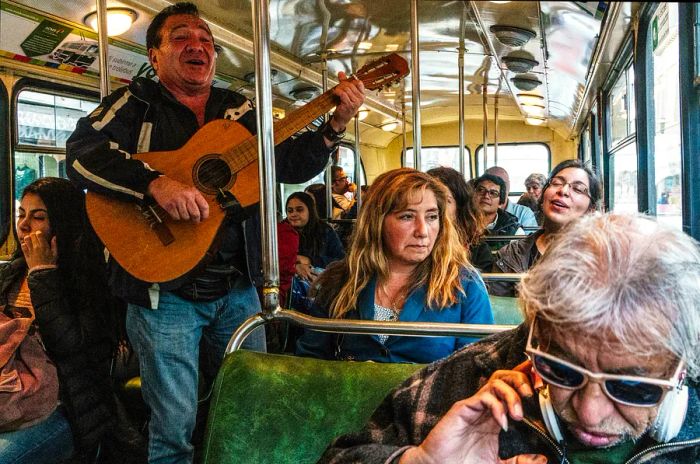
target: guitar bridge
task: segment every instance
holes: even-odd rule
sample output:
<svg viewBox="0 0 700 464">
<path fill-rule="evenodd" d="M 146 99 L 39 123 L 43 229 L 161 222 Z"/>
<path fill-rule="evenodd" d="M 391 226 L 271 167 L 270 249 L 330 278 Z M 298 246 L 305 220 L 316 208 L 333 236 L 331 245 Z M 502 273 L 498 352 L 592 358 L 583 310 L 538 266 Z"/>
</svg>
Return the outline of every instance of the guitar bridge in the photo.
<svg viewBox="0 0 700 464">
<path fill-rule="evenodd" d="M 167 246 L 176 241 L 172 233 L 158 213 L 152 205 L 143 206 L 138 204 L 137 207 L 148 223 L 150 228 L 155 232 L 157 237 L 164 246 Z"/>
</svg>

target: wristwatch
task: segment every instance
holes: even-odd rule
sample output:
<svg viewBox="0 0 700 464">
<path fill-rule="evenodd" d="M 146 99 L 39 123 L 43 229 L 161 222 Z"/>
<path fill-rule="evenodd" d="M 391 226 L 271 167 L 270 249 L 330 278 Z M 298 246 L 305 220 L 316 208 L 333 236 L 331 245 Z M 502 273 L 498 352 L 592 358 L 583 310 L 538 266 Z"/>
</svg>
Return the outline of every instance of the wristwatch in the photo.
<svg viewBox="0 0 700 464">
<path fill-rule="evenodd" d="M 339 132 L 334 129 L 330 123 L 330 119 L 319 128 L 319 132 L 335 146 L 339 145 L 343 138 L 345 134 L 345 129 Z"/>
</svg>

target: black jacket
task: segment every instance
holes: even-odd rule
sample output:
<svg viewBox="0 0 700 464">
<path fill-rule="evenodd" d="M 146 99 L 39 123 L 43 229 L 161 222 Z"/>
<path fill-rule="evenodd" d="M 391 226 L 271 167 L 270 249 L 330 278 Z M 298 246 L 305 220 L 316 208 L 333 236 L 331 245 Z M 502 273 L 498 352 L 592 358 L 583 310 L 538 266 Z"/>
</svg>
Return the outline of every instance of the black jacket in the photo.
<svg viewBox="0 0 700 464">
<path fill-rule="evenodd" d="M 528 271 L 530 267 L 534 265 L 541 255 L 538 250 L 536 244 L 537 239 L 544 233 L 541 229 L 519 240 L 514 240 L 499 249 L 493 262 L 493 267 L 492 272 L 497 273 L 524 273 Z M 515 283 L 511 282 L 490 281 L 488 285 L 489 293 L 496 296 L 516 296 Z"/>
<path fill-rule="evenodd" d="M 38 330 L 49 356 L 56 366 L 59 380 L 59 398 L 66 411 L 76 447 L 81 451 L 94 447 L 113 424 L 113 404 L 109 374 L 109 362 L 111 358 L 111 341 L 106 327 L 105 288 L 97 289 L 86 275 L 74 277 L 83 281 L 80 287 L 83 291 L 80 295 L 75 288 L 69 288 L 61 281 L 58 269 L 49 269 L 32 272 L 27 279 Z M 27 271 L 24 257 L 18 257 L 0 267 L 0 304 L 6 304 L 8 293 L 13 283 L 23 278 Z"/>
<path fill-rule="evenodd" d="M 180 103 L 161 85 L 145 78 L 137 78 L 127 87 L 123 87 L 104 98 L 100 106 L 90 115 L 79 120 L 76 129 L 67 142 L 67 175 L 81 187 L 126 201 L 139 201 L 144 199 L 150 182 L 161 174 L 151 169 L 141 161 L 131 158 L 132 153 L 175 150 L 183 146 L 199 128 L 195 115 L 190 109 Z M 287 183 L 301 183 L 313 177 L 325 167 L 330 151 L 319 133 L 308 132 L 295 139 L 290 139 L 278 145 L 275 151 L 277 181 Z M 257 286 L 262 284 L 261 234 L 258 206 L 252 206 L 246 211 L 248 218 L 241 227 L 236 221 L 227 221 L 219 231 L 218 243 L 235 244 L 244 253 L 248 275 Z M 219 118 L 236 119 L 252 133 L 256 132 L 255 113 L 249 100 L 235 92 L 212 87 L 205 114 L 206 122 Z M 114 292 L 128 302 L 147 307 L 151 306 L 148 294 L 151 284 L 136 280 L 113 262 L 111 281 Z M 203 271 L 198 267 L 193 273 L 169 283 L 158 285 L 158 290 L 175 290 Z"/>
</svg>

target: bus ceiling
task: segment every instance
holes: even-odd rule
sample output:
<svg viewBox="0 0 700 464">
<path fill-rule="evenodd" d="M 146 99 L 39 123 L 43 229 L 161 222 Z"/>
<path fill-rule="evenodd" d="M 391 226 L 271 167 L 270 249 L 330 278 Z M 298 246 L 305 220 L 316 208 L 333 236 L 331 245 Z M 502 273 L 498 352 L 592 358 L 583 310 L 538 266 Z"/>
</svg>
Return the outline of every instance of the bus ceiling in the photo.
<svg viewBox="0 0 700 464">
<path fill-rule="evenodd" d="M 498 100 L 499 119 L 525 121 L 534 125 L 545 124 L 565 138 L 576 136 L 594 96 L 593 91 L 610 71 L 610 64 L 632 22 L 639 2 L 510 2 L 417 0 L 420 54 L 421 125 L 457 122 L 459 109 L 458 64 L 462 55 L 464 66 L 464 109 L 466 119 L 482 119 L 483 92 L 490 107 Z M 360 1 L 270 0 L 270 33 L 274 105 L 284 111 L 294 109 L 320 93 L 323 61 L 327 63 L 331 86 L 339 70 L 348 73 L 380 55 L 397 52 L 410 60 L 411 40 L 411 0 Z M 254 94 L 254 67 L 250 2 L 239 0 L 195 1 L 222 48 L 218 60 L 217 73 L 228 78 L 232 87 L 252 98 Z M 411 129 L 411 76 L 398 85 L 368 97 L 367 105 L 371 111 L 362 123 L 377 128 L 391 121 L 401 121 L 402 103 L 406 105 L 407 132 Z M 40 14 L 68 21 L 76 27 L 89 31 L 83 20 L 96 9 L 96 0 L 8 0 L 5 4 L 26 7 Z M 131 28 L 116 39 L 143 49 L 147 27 L 155 13 L 171 3 L 162 0 L 107 1 L 107 8 L 126 7 L 136 12 L 136 18 Z M 392 132 L 377 131 L 379 145 L 385 145 L 403 131 L 400 123 Z"/>
</svg>

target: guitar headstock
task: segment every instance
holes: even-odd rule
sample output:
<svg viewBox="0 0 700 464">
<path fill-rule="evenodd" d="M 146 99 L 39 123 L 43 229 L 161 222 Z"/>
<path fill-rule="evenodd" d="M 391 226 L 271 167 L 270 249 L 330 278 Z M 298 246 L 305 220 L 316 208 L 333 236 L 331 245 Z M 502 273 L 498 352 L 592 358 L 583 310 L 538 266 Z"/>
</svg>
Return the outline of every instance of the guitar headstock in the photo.
<svg viewBox="0 0 700 464">
<path fill-rule="evenodd" d="M 392 53 L 383 57 L 373 61 L 363 66 L 355 73 L 355 77 L 363 82 L 366 89 L 371 90 L 376 90 L 390 85 L 398 81 L 409 74 L 409 69 L 407 61 L 396 53 Z"/>
</svg>

